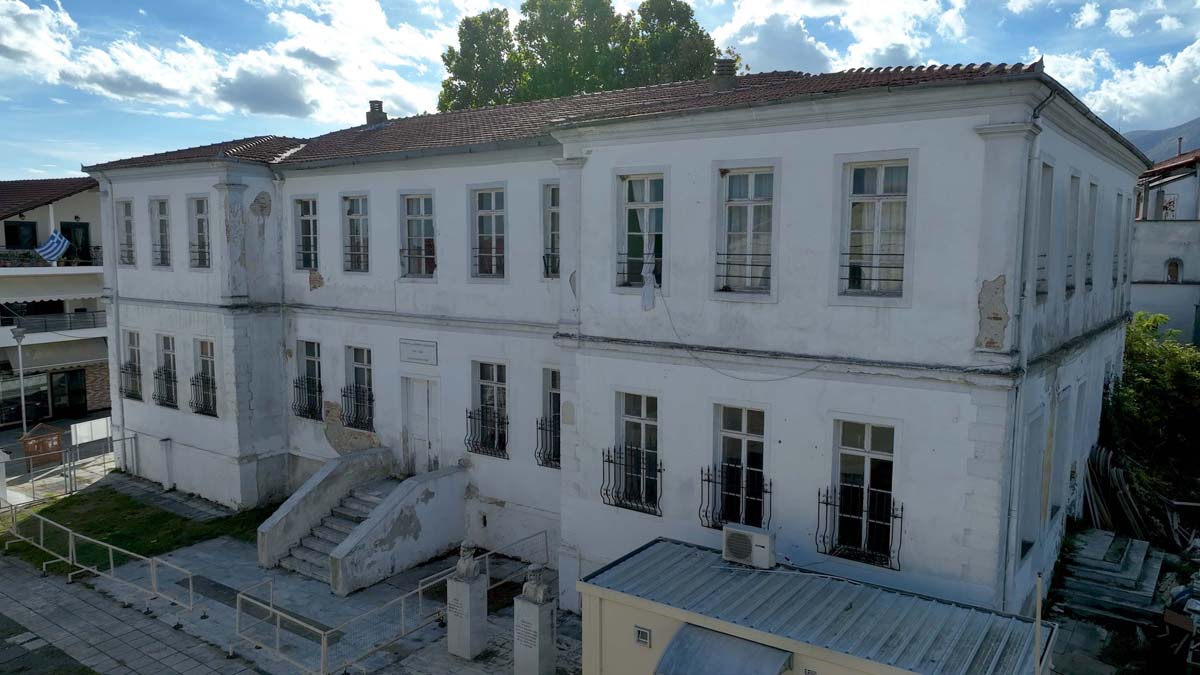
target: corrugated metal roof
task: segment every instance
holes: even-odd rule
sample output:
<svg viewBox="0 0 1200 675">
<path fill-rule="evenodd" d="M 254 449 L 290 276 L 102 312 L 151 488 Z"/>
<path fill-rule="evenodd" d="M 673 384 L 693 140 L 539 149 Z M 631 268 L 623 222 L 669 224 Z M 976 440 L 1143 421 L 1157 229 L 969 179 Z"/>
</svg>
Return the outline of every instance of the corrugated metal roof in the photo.
<svg viewBox="0 0 1200 675">
<path fill-rule="evenodd" d="M 724 561 L 717 550 L 667 539 L 658 539 L 583 579 L 584 583 L 856 657 L 928 675 L 1024 675 L 1033 671 L 1034 620 L 926 597 L 781 565 L 771 570 L 760 570 Z M 1055 625 L 1043 621 L 1043 654 L 1047 653 Z"/>
</svg>

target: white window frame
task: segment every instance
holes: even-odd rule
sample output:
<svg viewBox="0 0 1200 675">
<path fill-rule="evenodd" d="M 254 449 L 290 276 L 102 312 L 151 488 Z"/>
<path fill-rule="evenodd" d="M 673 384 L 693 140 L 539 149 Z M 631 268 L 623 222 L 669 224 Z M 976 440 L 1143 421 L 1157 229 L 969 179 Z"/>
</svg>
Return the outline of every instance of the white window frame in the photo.
<svg viewBox="0 0 1200 675">
<path fill-rule="evenodd" d="M 437 250 L 437 204 L 432 190 L 411 190 L 401 192 L 399 196 L 400 237 L 401 247 L 406 253 L 401 255 L 400 262 L 401 278 L 411 280 L 436 280 L 438 263 Z M 410 229 L 414 224 L 428 222 L 428 234 L 421 233 L 414 237 Z M 415 200 L 419 209 L 417 214 L 409 214 L 410 200 Z M 419 270 L 414 272 L 413 256 L 418 257 Z M 414 241 L 420 244 L 420 249 L 413 249 Z M 431 257 L 431 261 L 424 258 Z"/>
<path fill-rule="evenodd" d="M 470 216 L 469 231 L 468 260 L 469 280 L 473 282 L 506 282 L 509 276 L 509 239 L 510 225 L 509 210 L 510 202 L 506 183 L 502 182 L 468 186 L 468 212 Z M 483 247 L 479 244 L 483 236 L 491 237 L 491 273 L 481 274 L 478 256 Z M 479 208 L 479 194 L 491 193 L 490 204 L 491 208 L 483 209 Z M 480 217 L 488 218 L 490 233 L 486 235 L 480 235 L 479 222 Z M 501 223 L 502 232 L 496 235 L 496 221 L 498 217 Z M 498 194 L 503 202 L 502 208 L 496 208 Z M 499 273 L 494 272 L 498 261 Z"/>
<path fill-rule="evenodd" d="M 543 240 L 542 269 L 542 278 L 546 280 L 559 278 L 561 269 L 561 187 L 559 182 L 546 181 L 541 184 L 541 209 Z M 552 256 L 553 265 L 549 264 Z"/>
<path fill-rule="evenodd" d="M 148 200 L 150 219 L 151 247 L 151 268 L 168 270 L 172 268 L 173 256 L 170 227 L 170 200 L 166 197 L 153 197 Z M 165 251 L 166 264 L 161 263 Z M 161 203 L 165 209 L 157 208 Z"/>
<path fill-rule="evenodd" d="M 189 249 L 188 262 L 191 269 L 211 270 L 213 266 L 211 227 L 211 214 L 208 195 L 189 195 L 187 200 L 189 219 Z M 200 248 L 203 247 L 205 265 L 197 264 L 197 257 L 192 248 Z"/>
<path fill-rule="evenodd" d="M 662 213 L 662 232 L 658 235 L 661 240 L 660 278 L 655 285 L 665 294 L 668 280 L 669 241 L 668 232 L 669 173 L 664 169 L 649 167 L 616 174 L 616 187 L 619 207 L 615 224 L 617 233 L 615 262 L 613 274 L 613 287 L 617 292 L 641 295 L 644 281 L 640 278 L 643 257 L 635 262 L 628 259 L 630 238 L 633 234 L 628 231 L 628 216 L 630 209 L 647 213 L 658 208 Z M 645 181 L 646 187 L 644 192 L 648 201 L 634 202 L 628 201 L 628 184 L 634 181 Z M 662 180 L 662 201 L 649 201 L 649 184 L 655 180 Z M 628 279 L 631 266 L 637 270 L 638 281 L 621 282 L 622 275 Z"/>
<path fill-rule="evenodd" d="M 1057 211 L 1055 203 L 1056 167 L 1051 158 L 1043 156 L 1038 172 L 1038 199 L 1036 215 L 1036 226 L 1034 242 L 1034 285 L 1035 303 L 1045 303 L 1049 296 L 1051 275 L 1051 253 L 1053 249 L 1053 235 L 1055 218 Z"/>
<path fill-rule="evenodd" d="M 662 465 L 662 424 L 660 396 L 655 393 L 650 393 L 618 391 L 615 400 L 617 406 L 616 425 L 616 445 L 614 452 L 624 452 L 627 445 L 643 450 L 643 455 L 653 453 L 655 462 L 655 471 L 645 472 L 647 463 L 639 459 L 638 487 L 636 494 L 641 495 L 641 504 L 653 504 L 661 509 L 661 496 L 664 491 L 662 483 L 663 476 L 659 469 Z M 639 399 L 638 414 L 628 414 L 627 409 L 627 397 L 635 397 Z M 631 424 L 638 428 L 638 439 L 629 439 L 626 427 Z M 654 502 L 647 500 L 647 485 L 652 482 L 656 483 L 653 488 Z M 627 472 L 621 479 L 626 481 L 633 475 L 628 472 L 628 458 L 625 462 Z M 649 402 L 652 398 L 654 402 L 654 416 L 650 417 L 650 407 Z M 627 495 L 633 493 L 626 484 L 624 490 Z M 652 425 L 653 433 L 647 431 Z"/>
<path fill-rule="evenodd" d="M 319 201 L 315 195 L 295 195 L 293 199 L 293 219 L 295 231 L 293 267 L 298 271 L 318 270 L 320 261 L 319 250 Z M 303 213 L 303 204 L 307 204 L 311 207 L 308 214 Z M 310 244 L 312 248 L 306 248 L 306 244 Z M 311 260 L 311 264 L 304 263 Z"/>
<path fill-rule="evenodd" d="M 713 162 L 715 198 L 713 209 L 716 223 L 713 240 L 714 281 L 710 297 L 719 300 L 775 300 L 777 281 L 774 273 L 778 268 L 778 222 L 781 182 L 779 173 L 781 161 L 777 159 L 768 159 L 759 161 Z M 753 211 L 758 206 L 770 207 L 770 229 L 765 263 L 768 267 L 760 276 L 765 275 L 767 280 L 766 286 L 730 285 L 729 290 L 724 290 L 723 273 L 732 269 L 728 262 L 729 222 L 730 208 L 744 208 L 747 213 L 746 239 L 750 243 L 753 239 Z M 749 186 L 751 191 L 747 198 L 732 200 L 728 199 L 728 185 L 730 177 L 737 175 L 749 175 Z M 755 192 L 755 175 L 772 174 L 770 199 L 761 199 Z M 754 275 L 759 268 L 750 268 L 747 272 L 732 266 L 742 276 Z M 746 252 L 747 259 L 754 253 Z M 750 260 L 757 263 L 761 260 Z"/>
<path fill-rule="evenodd" d="M 1080 274 L 1077 268 L 1076 252 L 1079 244 L 1080 221 L 1083 213 L 1081 206 L 1082 193 L 1082 177 L 1077 170 L 1072 169 L 1069 174 L 1068 183 L 1067 228 L 1065 250 L 1065 293 L 1068 298 L 1074 295 Z"/>
<path fill-rule="evenodd" d="M 370 242 L 370 198 L 368 193 L 361 192 L 339 194 L 339 202 L 342 227 L 343 261 L 342 272 L 349 274 L 369 274 L 371 269 Z M 359 268 L 353 268 L 350 255 L 359 256 Z M 350 215 L 351 204 L 359 202 L 359 212 Z M 349 250 L 357 246 L 358 251 Z"/>
<path fill-rule="evenodd" d="M 346 362 L 345 382 L 346 386 L 362 386 L 373 393 L 373 356 L 371 348 L 359 346 L 347 345 L 345 350 Z"/>
<path fill-rule="evenodd" d="M 124 335 L 124 359 L 121 365 L 123 366 L 128 363 L 134 363 L 140 370 L 141 364 L 140 333 L 136 330 L 127 329 L 123 331 Z"/>
<path fill-rule="evenodd" d="M 156 334 L 156 369 L 168 370 L 174 376 L 172 384 L 173 390 L 172 395 L 173 407 L 178 405 L 178 383 L 179 377 L 176 354 L 175 337 L 168 334 Z M 157 393 L 157 374 L 155 374 L 155 393 Z"/>
<path fill-rule="evenodd" d="M 211 338 L 194 338 L 194 376 L 209 376 L 213 383 L 213 415 L 219 415 L 220 393 L 220 379 L 218 378 L 217 361 L 215 346 L 215 340 Z"/>
<path fill-rule="evenodd" d="M 722 518 L 727 522 L 738 523 L 754 527 L 765 527 L 769 519 L 768 475 L 767 412 L 764 408 L 748 406 L 741 404 L 719 404 L 714 405 L 715 419 L 714 461 L 722 478 L 722 491 L 719 496 Z M 751 473 L 758 473 L 761 490 L 757 497 L 761 508 L 758 523 L 746 521 L 746 503 L 753 500 L 747 488 L 751 482 L 747 476 Z M 734 441 L 739 445 L 738 472 L 738 484 L 735 491 L 729 483 L 730 476 L 725 456 L 725 444 L 727 440 Z M 750 467 L 750 443 L 758 442 L 761 447 L 760 467 Z M 725 415 L 727 411 L 736 412 L 739 418 L 740 429 L 736 430 L 726 428 Z M 736 497 L 738 501 L 738 517 L 732 518 L 726 508 L 726 496 Z M 750 430 L 751 413 L 757 413 L 761 418 L 761 433 L 755 433 Z"/>
<path fill-rule="evenodd" d="M 1123 193 L 1116 192 L 1113 208 L 1114 218 L 1112 261 L 1112 288 L 1116 289 L 1118 285 L 1120 273 L 1120 260 L 1122 248 L 1124 201 Z"/>
<path fill-rule="evenodd" d="M 915 263 L 917 255 L 914 238 L 919 222 L 919 192 L 920 165 L 918 149 L 898 149 L 834 155 L 832 185 L 836 186 L 835 197 L 840 203 L 833 210 L 831 241 L 836 243 L 829 274 L 829 293 L 827 302 L 828 306 L 862 306 L 900 308 L 911 307 L 915 296 Z M 907 164 L 907 182 L 901 292 L 897 295 L 890 295 L 860 292 L 843 292 L 841 265 L 844 251 L 848 251 L 853 169 L 865 166 Z"/>
<path fill-rule="evenodd" d="M 872 489 L 872 460 L 887 461 L 891 463 L 892 472 L 891 487 L 887 491 L 890 496 L 892 510 L 899 501 L 896 482 L 897 470 L 896 454 L 901 445 L 901 437 L 899 425 L 895 421 L 867 418 L 855 415 L 847 416 L 838 415 L 834 422 L 833 482 L 838 491 L 838 507 L 833 535 L 834 548 L 845 546 L 868 552 L 869 522 L 869 496 Z M 860 526 L 859 545 L 855 547 L 842 544 L 842 523 L 843 517 L 842 472 L 842 459 L 843 455 L 861 457 L 863 461 L 863 509 L 859 517 Z M 844 445 L 842 428 L 845 423 L 863 425 L 865 429 L 862 449 Z M 874 428 L 889 428 L 892 432 L 892 452 L 872 451 L 872 434 Z M 890 560 L 892 555 L 890 544 L 894 537 L 889 535 L 889 550 L 885 553 Z M 896 527 L 895 523 L 888 512 L 889 527 Z"/>
<path fill-rule="evenodd" d="M 322 380 L 321 342 L 313 340 L 297 339 L 297 377 L 309 377 L 321 383 Z M 308 349 L 311 345 L 312 350 Z"/>
<path fill-rule="evenodd" d="M 134 212 L 134 204 L 132 200 L 117 200 L 120 225 L 118 231 L 118 255 L 117 259 L 119 266 L 136 267 L 137 258 L 136 251 L 136 236 Z M 128 251 L 128 258 L 124 255 Z"/>
</svg>

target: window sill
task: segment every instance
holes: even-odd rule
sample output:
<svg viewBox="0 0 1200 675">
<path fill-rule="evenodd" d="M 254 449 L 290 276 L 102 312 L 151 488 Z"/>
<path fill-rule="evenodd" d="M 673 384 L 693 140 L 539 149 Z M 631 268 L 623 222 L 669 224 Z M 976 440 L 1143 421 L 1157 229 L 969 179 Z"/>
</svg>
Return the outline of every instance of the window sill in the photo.
<svg viewBox="0 0 1200 675">
<path fill-rule="evenodd" d="M 499 276 L 471 276 L 467 278 L 467 283 L 482 284 L 494 284 L 498 285 L 507 284 L 509 281 L 507 276 Z"/>
<path fill-rule="evenodd" d="M 884 294 L 865 292 L 853 292 L 839 291 L 829 299 L 828 306 L 848 306 L 886 308 L 910 308 L 912 304 L 911 296 L 906 292 L 897 295 L 893 294 Z"/>
<path fill-rule="evenodd" d="M 425 284 L 437 284 L 437 279 L 436 275 L 427 275 L 425 276 L 400 276 L 397 280 L 398 283 Z"/>
<path fill-rule="evenodd" d="M 776 303 L 778 299 L 773 286 L 771 289 L 763 291 L 760 290 L 710 289 L 710 299 L 717 301 L 728 302 L 767 303 Z"/>
<path fill-rule="evenodd" d="M 828 555 L 844 560 L 873 567 L 898 571 L 898 564 L 894 565 L 893 559 L 887 555 L 845 546 L 836 546 Z"/>
<path fill-rule="evenodd" d="M 643 291 L 643 286 L 614 285 L 611 289 L 613 293 L 623 295 L 640 296 Z M 669 297 L 669 294 L 664 291 L 661 285 L 656 285 L 654 288 L 657 293 L 665 297 Z"/>
<path fill-rule="evenodd" d="M 368 276 L 372 273 L 369 269 L 365 270 L 352 270 L 343 268 L 342 272 L 346 274 Z"/>
</svg>

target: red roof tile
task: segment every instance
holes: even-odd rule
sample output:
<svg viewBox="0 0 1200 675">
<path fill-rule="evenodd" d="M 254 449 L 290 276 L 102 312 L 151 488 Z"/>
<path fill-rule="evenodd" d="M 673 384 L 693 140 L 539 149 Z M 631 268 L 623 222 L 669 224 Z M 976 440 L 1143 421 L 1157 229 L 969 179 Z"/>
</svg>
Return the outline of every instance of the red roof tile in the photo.
<svg viewBox="0 0 1200 675">
<path fill-rule="evenodd" d="M 1195 163 L 1200 163 L 1200 147 L 1193 150 L 1160 162 L 1156 163 L 1141 176 L 1148 177 L 1167 173 L 1174 169 L 1183 167 Z"/>
<path fill-rule="evenodd" d="M 155 166 L 165 164 L 222 159 L 238 159 L 251 161 L 268 162 L 274 161 L 302 144 L 302 139 L 266 135 L 251 137 L 124 159 L 83 167 L 87 170 L 103 170 Z"/>
<path fill-rule="evenodd" d="M 7 218 L 16 214 L 32 210 L 50 203 L 81 192 L 99 187 L 97 181 L 88 177 L 74 178 L 43 179 L 0 181 L 0 219 Z"/>
</svg>

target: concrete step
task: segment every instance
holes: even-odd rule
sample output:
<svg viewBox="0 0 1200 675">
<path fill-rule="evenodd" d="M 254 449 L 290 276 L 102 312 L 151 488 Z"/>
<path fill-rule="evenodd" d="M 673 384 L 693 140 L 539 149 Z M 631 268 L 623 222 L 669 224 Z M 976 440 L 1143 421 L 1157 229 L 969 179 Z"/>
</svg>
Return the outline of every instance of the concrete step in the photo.
<svg viewBox="0 0 1200 675">
<path fill-rule="evenodd" d="M 1073 556 L 1067 560 L 1066 573 L 1071 576 L 1130 589 L 1138 587 L 1142 579 L 1148 559 L 1149 545 L 1147 541 L 1132 540 L 1119 568 L 1107 563 L 1098 563 L 1094 560 Z M 1161 556 L 1158 564 L 1161 565 Z"/>
<path fill-rule="evenodd" d="M 1068 601 L 1061 605 L 1074 614 L 1080 615 L 1085 617 L 1120 622 L 1131 622 L 1147 626 L 1153 626 L 1161 619 L 1161 615 L 1152 618 L 1148 618 L 1140 614 L 1131 615 L 1080 604 Z"/>
<path fill-rule="evenodd" d="M 1142 593 L 1132 589 L 1127 589 L 1068 576 L 1063 578 L 1063 587 L 1068 595 L 1072 597 L 1091 598 L 1101 601 L 1111 601 L 1126 605 L 1151 605 L 1154 601 L 1153 593 Z"/>
<path fill-rule="evenodd" d="M 336 548 L 337 543 L 325 539 L 317 536 L 310 535 L 303 538 L 301 544 L 305 547 L 327 556 Z"/>
<path fill-rule="evenodd" d="M 378 502 L 369 502 L 352 495 L 344 498 L 340 504 L 341 506 L 362 512 L 369 516 Z"/>
<path fill-rule="evenodd" d="M 1101 612 L 1140 623 L 1157 621 L 1161 619 L 1164 606 L 1160 603 L 1147 604 L 1141 602 L 1131 603 L 1090 593 L 1077 592 L 1065 589 L 1063 593 L 1064 605 L 1076 609 L 1089 609 L 1093 612 Z"/>
<path fill-rule="evenodd" d="M 289 555 L 280 561 L 280 565 L 284 568 L 325 583 L 329 583 L 330 580 L 328 571 Z"/>
<path fill-rule="evenodd" d="M 348 536 L 347 532 L 338 530 L 322 525 L 318 525 L 310 532 L 310 537 L 322 540 L 334 546 L 341 543 Z"/>
<path fill-rule="evenodd" d="M 324 517 L 321 522 L 324 527 L 341 532 L 347 535 L 352 531 L 359 521 L 350 520 L 334 515 Z"/>
<path fill-rule="evenodd" d="M 338 505 L 332 509 L 332 514 L 337 517 L 355 524 L 365 521 L 369 515 L 369 512 L 364 512 L 359 509 Z"/>
<path fill-rule="evenodd" d="M 327 571 L 329 567 L 329 556 L 321 551 L 310 548 L 303 544 L 294 548 L 288 553 L 292 556 L 316 567 L 321 568 Z"/>
</svg>

